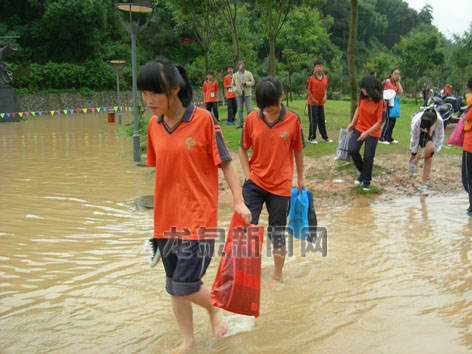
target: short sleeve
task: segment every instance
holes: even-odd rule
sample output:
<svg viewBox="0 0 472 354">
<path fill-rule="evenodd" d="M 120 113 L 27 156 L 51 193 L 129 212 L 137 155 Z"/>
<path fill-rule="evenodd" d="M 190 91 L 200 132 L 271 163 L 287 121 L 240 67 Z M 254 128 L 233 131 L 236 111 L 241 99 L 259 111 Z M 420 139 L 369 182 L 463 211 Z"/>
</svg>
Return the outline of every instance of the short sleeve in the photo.
<svg viewBox="0 0 472 354">
<path fill-rule="evenodd" d="M 294 130 L 294 134 L 292 134 L 291 148 L 295 150 L 301 150 L 303 149 L 305 145 L 304 140 L 302 128 L 300 120 L 298 116 L 297 115 L 295 120 L 294 118 L 294 123 L 295 127 Z"/>
<path fill-rule="evenodd" d="M 154 116 L 149 120 L 148 126 L 147 137 L 147 143 L 146 162 L 146 166 L 152 167 L 156 167 L 156 155 L 154 146 L 152 138 L 152 130 L 156 128 L 155 126 L 157 118 L 158 117 Z"/>
<path fill-rule="evenodd" d="M 251 149 L 252 143 L 251 133 L 252 131 L 251 120 L 248 115 L 248 117 L 245 122 L 242 129 L 240 142 L 239 146 L 245 150 L 249 150 L 250 147 Z"/>
<path fill-rule="evenodd" d="M 211 135 L 211 140 L 210 145 L 211 153 L 215 166 L 219 166 L 222 162 L 231 161 L 232 159 L 229 153 L 225 144 L 223 134 L 220 126 L 215 118 L 212 113 L 208 112 L 211 116 L 211 120 L 210 129 L 212 130 Z"/>
</svg>

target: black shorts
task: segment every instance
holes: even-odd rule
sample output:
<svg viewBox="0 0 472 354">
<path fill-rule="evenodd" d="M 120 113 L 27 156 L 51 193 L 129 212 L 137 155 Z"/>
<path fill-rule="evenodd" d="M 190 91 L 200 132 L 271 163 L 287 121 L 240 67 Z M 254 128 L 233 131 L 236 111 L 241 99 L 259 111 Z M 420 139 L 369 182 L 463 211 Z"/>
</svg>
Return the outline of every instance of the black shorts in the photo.
<svg viewBox="0 0 472 354">
<path fill-rule="evenodd" d="M 422 149 L 423 148 L 426 146 L 427 142 L 432 141 L 432 139 L 430 135 L 422 131 L 420 133 L 419 141 L 419 145 Z"/>
<path fill-rule="evenodd" d="M 215 240 L 202 240 L 198 241 L 188 240 L 182 240 L 174 237 L 170 239 L 157 239 L 162 261 L 166 274 L 166 289 L 169 294 L 177 296 L 185 296 L 199 291 L 202 284 L 201 279 L 204 275 L 213 255 Z"/>
<path fill-rule="evenodd" d="M 271 240 L 274 248 L 280 248 L 285 246 L 285 228 L 287 223 L 287 219 L 290 197 L 288 196 L 281 196 L 270 193 L 257 185 L 248 178 L 243 185 L 243 197 L 246 205 L 251 212 L 252 216 L 252 224 L 257 225 L 259 221 L 259 217 L 264 203 L 265 203 L 269 216 L 269 226 L 267 230 L 267 235 Z"/>
</svg>

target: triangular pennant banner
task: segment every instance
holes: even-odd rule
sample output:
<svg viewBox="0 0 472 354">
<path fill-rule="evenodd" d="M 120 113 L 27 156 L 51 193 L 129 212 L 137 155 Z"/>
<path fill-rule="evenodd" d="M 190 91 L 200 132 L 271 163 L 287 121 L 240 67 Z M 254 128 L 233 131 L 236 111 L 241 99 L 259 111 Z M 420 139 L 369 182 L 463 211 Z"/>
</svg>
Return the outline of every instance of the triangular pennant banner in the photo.
<svg viewBox="0 0 472 354">
<path fill-rule="evenodd" d="M 37 114 L 35 113 L 37 112 L 33 111 L 31 112 L 32 116 L 35 116 Z"/>
<path fill-rule="evenodd" d="M 4 113 L 0 113 L 0 117 L 3 118 L 4 118 L 5 114 Z"/>
<path fill-rule="evenodd" d="M 117 105 L 116 107 L 115 105 L 114 110 L 117 111 L 118 109 Z"/>
<path fill-rule="evenodd" d="M 102 110 L 105 112 L 107 112 L 107 108 L 105 107 L 104 106 Z"/>
<path fill-rule="evenodd" d="M 73 109 L 69 109 L 70 114 L 73 114 L 74 110 Z"/>
<path fill-rule="evenodd" d="M 67 110 L 63 110 L 64 114 L 67 114 L 69 112 Z"/>
<path fill-rule="evenodd" d="M 42 111 L 38 111 L 38 113 L 41 117 L 43 113 Z"/>
<path fill-rule="evenodd" d="M 99 107 L 96 108 L 98 113 L 99 111 L 100 113 L 101 108 Z"/>
<path fill-rule="evenodd" d="M 25 115 L 28 116 L 30 115 L 30 112 L 25 112 Z"/>
<path fill-rule="evenodd" d="M 15 117 L 16 115 L 16 113 L 11 113 L 12 117 Z"/>
<path fill-rule="evenodd" d="M 91 111 L 94 112 L 95 112 L 95 108 L 91 108 Z"/>
<path fill-rule="evenodd" d="M 59 111 L 61 110 L 59 110 L 54 111 L 58 114 L 62 113 Z"/>
<path fill-rule="evenodd" d="M 56 111 L 50 111 L 51 116 L 54 116 L 55 112 Z"/>
<path fill-rule="evenodd" d="M 23 117 L 23 112 L 19 112 L 19 116 L 22 117 Z"/>
<path fill-rule="evenodd" d="M 76 109 L 75 111 L 76 113 L 80 113 L 80 109 Z"/>
<path fill-rule="evenodd" d="M 86 113 L 87 112 L 87 108 L 82 109 L 83 112 Z"/>
</svg>

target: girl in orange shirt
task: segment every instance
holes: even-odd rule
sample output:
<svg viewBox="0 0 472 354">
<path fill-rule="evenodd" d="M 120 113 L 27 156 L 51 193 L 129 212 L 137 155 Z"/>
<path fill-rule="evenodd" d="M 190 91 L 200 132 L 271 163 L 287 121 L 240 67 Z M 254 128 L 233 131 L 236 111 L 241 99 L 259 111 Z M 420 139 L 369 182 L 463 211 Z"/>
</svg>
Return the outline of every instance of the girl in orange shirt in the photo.
<svg viewBox="0 0 472 354">
<path fill-rule="evenodd" d="M 361 93 L 353 119 L 347 128 L 348 132 L 352 131 L 348 149 L 356 167 L 360 171 L 360 176 L 354 181 L 355 185 L 359 185 L 362 183 L 364 191 L 369 191 L 376 147 L 379 139 L 382 122 L 383 98 L 381 83 L 374 77 L 369 75 L 361 79 L 359 86 L 361 89 Z M 364 156 L 363 160 L 360 154 L 360 150 L 365 141 Z"/>
<path fill-rule="evenodd" d="M 251 220 L 251 215 L 243 200 L 237 171 L 226 148 L 220 128 L 215 118 L 207 111 L 194 106 L 192 102 L 192 89 L 187 73 L 183 67 L 174 63 L 166 58 L 160 57 L 143 65 L 137 80 L 138 89 L 142 92 L 143 100 L 154 115 L 149 121 L 146 165 L 155 168 L 154 231 L 154 244 L 158 247 L 166 274 L 166 289 L 170 296 L 173 311 L 183 337 L 183 343 L 175 352 L 187 352 L 195 343 L 193 328 L 192 305 L 196 304 L 207 310 L 215 337 L 218 341 L 227 331 L 227 326 L 221 309 L 211 306 L 209 290 L 202 285 L 202 278 L 210 262 L 214 247 L 214 237 L 205 234 L 205 229 L 216 228 L 217 224 L 218 184 L 218 168 L 221 168 L 233 195 L 234 208 L 248 224 Z"/>
<path fill-rule="evenodd" d="M 462 162 L 462 182 L 465 189 L 469 196 L 469 207 L 467 210 L 467 214 L 472 217 L 472 127 L 471 129 L 472 121 L 472 105 L 469 105 L 467 110 L 464 115 L 465 123 L 464 128 L 467 129 L 464 133 L 463 153 Z M 468 79 L 468 80 L 466 85 L 469 91 L 469 94 L 472 94 L 472 77 Z"/>
</svg>

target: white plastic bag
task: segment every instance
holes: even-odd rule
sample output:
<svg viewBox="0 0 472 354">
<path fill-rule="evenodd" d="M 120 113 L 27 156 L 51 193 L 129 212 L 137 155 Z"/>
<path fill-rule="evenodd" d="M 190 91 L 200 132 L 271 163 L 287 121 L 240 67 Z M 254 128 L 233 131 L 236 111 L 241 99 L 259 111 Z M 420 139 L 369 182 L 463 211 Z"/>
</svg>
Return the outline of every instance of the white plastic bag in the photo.
<svg viewBox="0 0 472 354">
<path fill-rule="evenodd" d="M 351 135 L 352 134 L 346 130 L 348 129 L 342 128 L 340 130 L 337 149 L 336 150 L 334 158 L 335 161 L 350 161 L 351 159 L 348 150 L 349 143 L 349 139 Z"/>
</svg>

